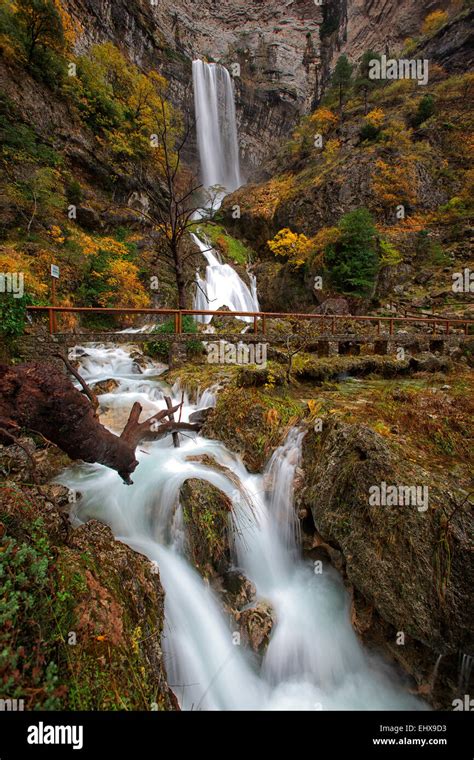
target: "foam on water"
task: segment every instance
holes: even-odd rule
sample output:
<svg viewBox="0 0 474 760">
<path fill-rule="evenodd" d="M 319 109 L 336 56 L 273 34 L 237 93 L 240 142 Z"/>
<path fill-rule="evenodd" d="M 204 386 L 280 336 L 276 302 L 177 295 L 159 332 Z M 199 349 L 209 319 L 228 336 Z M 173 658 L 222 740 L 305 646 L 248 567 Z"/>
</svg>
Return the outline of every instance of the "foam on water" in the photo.
<svg viewBox="0 0 474 760">
<path fill-rule="evenodd" d="M 163 647 L 168 677 L 183 709 L 227 710 L 240 709 L 279 709 L 310 710 L 349 709 L 428 709 L 422 701 L 409 694 L 398 673 L 362 648 L 350 624 L 347 594 L 337 573 L 328 566 L 320 575 L 300 556 L 293 502 L 293 479 L 300 460 L 303 433 L 292 429 L 284 445 L 275 452 L 264 475 L 251 475 L 239 458 L 220 443 L 195 435 L 181 436 L 181 447 L 176 450 L 168 439 L 142 445 L 137 449 L 138 467 L 133 477 L 135 485 L 126 487 L 116 473 L 100 465 L 83 465 L 70 468 L 58 480 L 81 495 L 74 507 L 74 519 L 81 522 L 94 517 L 107 523 L 118 538 L 158 563 L 166 596 Z M 188 478 L 199 478 L 214 484 L 232 499 L 235 511 L 229 527 L 233 535 L 234 562 L 256 586 L 258 598 L 267 601 L 274 610 L 275 623 L 268 648 L 261 664 L 244 646 L 235 646 L 232 631 L 219 600 L 183 555 L 183 534 L 185 527 L 179 504 L 179 489 Z M 89 380 L 99 375 L 114 378 L 120 385 L 111 395 L 125 419 L 137 394 L 132 369 L 133 361 L 123 348 L 85 347 L 86 356 L 79 358 L 83 375 Z M 140 398 L 147 398 L 148 415 L 164 407 L 163 391 L 170 392 L 151 373 L 149 378 L 141 376 Z M 202 394 L 199 406 L 186 400 L 181 419 L 187 420 L 191 412 L 215 402 L 215 393 Z M 187 457 L 207 454 L 232 472 L 232 477 Z M 181 390 L 175 387 L 176 401 L 181 399 Z"/>
</svg>

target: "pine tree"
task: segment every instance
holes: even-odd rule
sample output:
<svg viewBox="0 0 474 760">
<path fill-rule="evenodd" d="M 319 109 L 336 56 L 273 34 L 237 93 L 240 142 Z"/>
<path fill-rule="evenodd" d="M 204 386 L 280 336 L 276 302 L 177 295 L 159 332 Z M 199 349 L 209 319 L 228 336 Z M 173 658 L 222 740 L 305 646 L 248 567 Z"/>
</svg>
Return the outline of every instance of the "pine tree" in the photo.
<svg viewBox="0 0 474 760">
<path fill-rule="evenodd" d="M 339 107 L 342 114 L 343 96 L 348 89 L 351 83 L 353 67 L 350 63 L 346 55 L 340 56 L 336 64 L 332 79 L 332 86 L 339 89 Z"/>
<path fill-rule="evenodd" d="M 335 286 L 345 294 L 363 297 L 370 297 L 374 289 L 379 263 L 377 252 L 377 231 L 369 211 L 363 207 L 343 216 L 338 225 L 340 236 L 336 243 L 329 245 L 325 252 L 325 262 L 329 270 L 330 278 Z"/>
<path fill-rule="evenodd" d="M 359 64 L 355 86 L 357 92 L 361 92 L 364 97 L 364 115 L 367 115 L 368 109 L 368 98 L 369 92 L 373 90 L 377 84 L 376 80 L 370 79 L 369 75 L 370 67 L 370 62 L 373 60 L 380 60 L 380 55 L 371 50 L 367 50 L 363 55 Z"/>
</svg>

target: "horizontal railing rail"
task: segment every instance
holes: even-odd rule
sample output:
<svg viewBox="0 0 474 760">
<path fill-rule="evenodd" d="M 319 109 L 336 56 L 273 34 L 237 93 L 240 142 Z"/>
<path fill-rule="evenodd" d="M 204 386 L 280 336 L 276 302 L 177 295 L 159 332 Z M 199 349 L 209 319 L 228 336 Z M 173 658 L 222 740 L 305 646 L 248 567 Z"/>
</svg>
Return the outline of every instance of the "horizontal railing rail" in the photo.
<svg viewBox="0 0 474 760">
<path fill-rule="evenodd" d="M 448 336 L 453 328 L 462 328 L 467 335 L 470 325 L 474 325 L 474 319 L 406 316 L 380 316 L 343 314 L 345 315 L 331 315 L 308 313 L 224 311 L 185 309 L 128 308 L 118 307 L 82 307 L 60 306 L 28 306 L 27 311 L 34 313 L 46 313 L 49 318 L 49 332 L 54 335 L 57 331 L 56 314 L 93 314 L 118 316 L 123 315 L 143 315 L 166 316 L 174 317 L 175 334 L 183 334 L 183 316 L 198 316 L 241 317 L 253 319 L 253 327 L 255 335 L 259 333 L 259 320 L 261 334 L 266 334 L 267 320 L 277 319 L 296 320 L 313 320 L 330 324 L 330 332 L 335 335 L 338 322 L 377 323 L 377 335 L 381 335 L 382 325 L 387 325 L 389 335 L 393 335 L 398 324 L 404 324 L 433 325 L 433 332 L 436 333 L 436 329 L 439 325 Z"/>
</svg>

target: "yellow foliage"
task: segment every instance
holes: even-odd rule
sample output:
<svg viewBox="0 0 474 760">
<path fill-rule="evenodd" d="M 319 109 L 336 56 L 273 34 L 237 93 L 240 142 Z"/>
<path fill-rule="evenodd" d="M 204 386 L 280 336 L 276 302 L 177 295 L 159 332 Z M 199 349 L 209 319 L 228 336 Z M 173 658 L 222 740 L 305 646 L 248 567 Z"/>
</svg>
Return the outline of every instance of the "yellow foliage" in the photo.
<svg viewBox="0 0 474 760">
<path fill-rule="evenodd" d="M 97 255 L 100 250 L 118 256 L 123 256 L 127 254 L 128 250 L 124 243 L 118 241 L 110 237 L 91 236 L 81 231 L 74 230 L 71 236 L 80 246 L 84 255 L 89 256 Z"/>
<path fill-rule="evenodd" d="M 422 28 L 422 32 L 424 35 L 428 35 L 432 34 L 442 27 L 448 21 L 449 17 L 446 11 L 439 10 L 435 10 L 426 17 L 423 23 Z"/>
<path fill-rule="evenodd" d="M 338 117 L 330 110 L 324 107 L 320 107 L 309 117 L 309 122 L 316 132 L 323 134 L 327 134 L 338 122 Z"/>
<path fill-rule="evenodd" d="M 144 308 L 148 307 L 150 303 L 150 299 L 138 277 L 139 268 L 136 265 L 128 261 L 119 258 L 112 261 L 108 267 L 107 278 L 108 287 L 107 291 L 101 294 L 99 301 L 102 306 L 118 306 L 124 303 L 124 297 L 126 300 L 126 305 L 132 308 Z"/>
<path fill-rule="evenodd" d="M 278 232 L 274 239 L 268 242 L 268 246 L 275 256 L 281 256 L 287 259 L 294 267 L 299 268 L 305 263 L 313 249 L 312 240 L 307 238 L 304 234 L 293 233 L 289 228 L 284 228 Z"/>
<path fill-rule="evenodd" d="M 372 126 L 379 129 L 382 125 L 385 117 L 384 111 L 379 108 L 375 108 L 366 115 L 366 121 Z"/>
<path fill-rule="evenodd" d="M 62 244 L 65 242 L 65 239 L 62 232 L 60 227 L 56 225 L 54 225 L 49 229 L 49 234 L 55 243 Z"/>
<path fill-rule="evenodd" d="M 329 245 L 333 245 L 338 242 L 341 234 L 340 230 L 336 227 L 325 227 L 320 229 L 312 239 L 312 243 L 313 253 L 311 262 L 313 266 L 318 263 L 323 263 L 324 252 Z"/>
<path fill-rule="evenodd" d="M 71 16 L 64 6 L 62 0 L 53 0 L 60 17 L 63 28 L 64 38 L 68 47 L 72 48 L 76 41 L 78 33 L 82 33 L 82 27 L 77 19 L 73 20 Z"/>
<path fill-rule="evenodd" d="M 324 156 L 327 161 L 330 161 L 336 157 L 340 150 L 341 145 L 341 141 L 338 139 L 331 139 L 327 141 L 324 150 Z"/>
<path fill-rule="evenodd" d="M 47 296 L 48 292 L 47 278 L 46 271 L 42 273 L 37 271 L 37 260 L 23 252 L 17 250 L 11 246 L 0 246 L 0 272 L 15 272 L 23 274 L 24 278 L 24 292 L 39 298 Z"/>
</svg>

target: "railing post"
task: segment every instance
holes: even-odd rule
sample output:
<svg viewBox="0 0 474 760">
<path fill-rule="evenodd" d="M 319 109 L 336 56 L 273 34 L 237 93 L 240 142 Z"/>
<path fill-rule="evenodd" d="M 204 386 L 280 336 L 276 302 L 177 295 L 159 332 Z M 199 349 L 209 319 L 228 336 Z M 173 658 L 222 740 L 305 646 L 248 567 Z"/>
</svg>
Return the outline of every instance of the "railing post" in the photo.
<svg viewBox="0 0 474 760">
<path fill-rule="evenodd" d="M 174 329 L 175 334 L 179 334 L 180 332 L 180 321 L 179 316 L 180 318 L 180 314 L 179 312 L 175 312 L 174 316 L 175 320 L 175 331 Z"/>
<path fill-rule="evenodd" d="M 448 319 L 446 322 L 446 334 L 449 335 L 450 331 L 450 323 Z"/>
<path fill-rule="evenodd" d="M 266 319 L 265 315 L 262 315 L 262 319 L 261 317 L 262 323 L 262 334 L 265 335 L 266 333 Z"/>
<path fill-rule="evenodd" d="M 380 336 L 381 332 L 381 323 L 379 319 L 377 322 L 377 335 Z"/>
<path fill-rule="evenodd" d="M 254 319 L 254 334 L 257 334 L 258 332 L 258 318 L 255 314 Z"/>
<path fill-rule="evenodd" d="M 391 336 L 393 335 L 394 331 L 394 321 L 392 317 L 390 320 L 390 324 L 389 331 Z"/>
<path fill-rule="evenodd" d="M 332 319 L 332 325 L 331 330 L 333 335 L 335 334 L 336 330 L 336 320 L 334 316 Z"/>
</svg>

